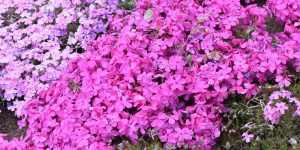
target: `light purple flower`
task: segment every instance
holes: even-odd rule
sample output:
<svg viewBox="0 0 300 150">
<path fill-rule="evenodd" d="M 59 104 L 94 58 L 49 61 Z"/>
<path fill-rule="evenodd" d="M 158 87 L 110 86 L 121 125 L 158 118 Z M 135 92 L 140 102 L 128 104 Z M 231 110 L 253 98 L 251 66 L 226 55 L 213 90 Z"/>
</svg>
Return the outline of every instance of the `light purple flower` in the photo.
<svg viewBox="0 0 300 150">
<path fill-rule="evenodd" d="M 245 140 L 247 144 L 248 143 L 254 138 L 254 135 L 253 134 L 243 133 L 242 135 L 244 142 Z"/>
</svg>

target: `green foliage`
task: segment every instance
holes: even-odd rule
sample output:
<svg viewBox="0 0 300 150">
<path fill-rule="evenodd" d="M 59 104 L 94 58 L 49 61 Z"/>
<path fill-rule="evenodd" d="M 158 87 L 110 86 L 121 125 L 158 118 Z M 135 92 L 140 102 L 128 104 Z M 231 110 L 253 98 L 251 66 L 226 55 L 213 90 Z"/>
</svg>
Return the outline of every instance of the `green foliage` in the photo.
<svg viewBox="0 0 300 150">
<path fill-rule="evenodd" d="M 251 37 L 251 33 L 257 28 L 255 27 L 251 27 L 245 30 L 240 28 L 238 28 L 235 35 L 237 38 L 244 39 L 246 40 L 251 39 L 252 35 Z"/>
<path fill-rule="evenodd" d="M 132 144 L 128 141 L 123 141 L 121 145 L 117 147 L 117 150 L 145 150 L 143 149 L 150 150 L 163 150 L 163 148 L 160 142 L 156 141 L 149 142 L 144 140 L 142 140 L 137 144 Z"/>
<path fill-rule="evenodd" d="M 120 5 L 121 3 L 120 7 L 123 9 L 131 11 L 134 9 L 136 2 L 136 0 L 119 0 Z"/>
<path fill-rule="evenodd" d="M 266 88 L 261 90 L 261 93 L 255 97 L 249 100 L 245 100 L 242 96 L 236 96 L 232 97 L 226 102 L 226 106 L 230 108 L 228 112 L 223 115 L 223 125 L 221 138 L 217 142 L 215 149 L 219 150 L 223 149 L 252 150 L 262 149 L 260 150 L 281 150 L 300 149 L 300 118 L 293 116 L 295 109 L 291 104 L 289 107 L 290 109 L 283 115 L 278 125 L 273 125 L 268 122 L 264 119 L 263 110 L 264 105 L 267 103 L 270 92 L 276 90 L 271 88 Z M 254 134 L 254 139 L 252 139 L 250 143 L 246 143 L 246 142 L 242 140 L 242 134 L 246 132 Z M 297 93 L 298 99 L 300 95 L 300 84 L 296 84 L 290 89 L 292 93 Z"/>
<path fill-rule="evenodd" d="M 278 41 L 274 38 L 272 38 L 272 46 L 275 47 L 276 47 L 276 45 Z"/>
<path fill-rule="evenodd" d="M 150 129 L 149 129 L 147 135 L 149 135 L 149 136 L 146 136 L 135 144 L 130 142 L 130 140 L 125 137 L 117 137 L 112 141 L 112 145 L 118 150 L 162 150 L 164 149 L 162 144 L 158 139 L 157 133 L 154 130 Z M 151 137 L 149 137 L 150 135 Z"/>
<path fill-rule="evenodd" d="M 277 21 L 275 17 L 268 17 L 265 22 L 267 26 L 267 31 L 271 34 L 277 33 L 279 32 L 283 32 L 284 28 L 282 24 L 281 23 Z"/>
<path fill-rule="evenodd" d="M 290 86 L 289 86 L 288 90 L 292 92 L 293 95 L 299 99 L 300 99 L 300 77 L 299 73 L 295 74 L 295 76 L 299 78 L 293 78 L 293 83 L 299 83 L 297 84 L 293 84 Z"/>
<path fill-rule="evenodd" d="M 17 124 L 18 119 L 19 120 L 14 114 L 15 113 L 7 109 L 7 102 L 5 101 L 1 101 L 0 105 L 0 109 L 3 111 L 0 114 L 0 133 L 2 133 L 7 134 L 6 138 L 9 140 L 13 139 L 15 137 L 20 137 L 25 135 L 27 128 L 28 127 L 25 127 L 21 129 L 20 130 Z"/>
<path fill-rule="evenodd" d="M 81 85 L 80 83 L 76 83 L 71 79 L 69 79 L 69 87 L 72 92 L 76 92 L 80 89 Z"/>
</svg>

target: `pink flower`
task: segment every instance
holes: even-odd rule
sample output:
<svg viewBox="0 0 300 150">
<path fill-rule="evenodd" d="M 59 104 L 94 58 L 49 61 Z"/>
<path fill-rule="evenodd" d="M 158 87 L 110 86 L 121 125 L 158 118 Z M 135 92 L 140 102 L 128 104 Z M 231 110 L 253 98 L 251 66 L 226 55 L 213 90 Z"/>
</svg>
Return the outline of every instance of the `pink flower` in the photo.
<svg viewBox="0 0 300 150">
<path fill-rule="evenodd" d="M 184 88 L 185 80 L 181 78 L 182 77 L 178 74 L 176 74 L 168 79 L 170 79 L 171 80 L 167 80 L 166 83 L 170 84 L 170 87 L 172 91 L 175 91 L 176 89 L 181 91 L 185 89 Z"/>
<path fill-rule="evenodd" d="M 276 82 L 280 83 L 278 85 L 281 87 L 286 87 L 290 85 L 291 83 L 289 79 L 287 78 L 285 78 L 280 75 L 278 76 L 276 76 Z"/>
<path fill-rule="evenodd" d="M 245 140 L 247 144 L 248 143 L 254 138 L 254 135 L 253 134 L 243 133 L 242 135 L 244 142 Z"/>
<path fill-rule="evenodd" d="M 166 133 L 164 133 L 164 134 L 160 136 L 160 140 L 163 142 L 167 142 L 173 144 L 175 144 L 177 141 L 176 136 L 175 138 L 174 133 L 172 129 L 166 129 Z"/>
<path fill-rule="evenodd" d="M 278 102 L 280 103 L 276 103 L 277 108 L 280 113 L 283 114 L 285 113 L 285 110 L 288 110 L 288 105 L 287 107 L 286 103 L 282 102 Z"/>
<path fill-rule="evenodd" d="M 245 83 L 245 87 L 247 91 L 246 93 L 246 97 L 249 98 L 253 95 L 255 95 L 257 92 L 257 86 L 253 84 L 247 83 Z"/>
<path fill-rule="evenodd" d="M 216 92 L 217 97 L 217 101 L 222 101 L 226 98 L 227 98 L 228 95 L 227 88 L 228 87 L 224 86 L 220 87 L 218 83 L 214 85 L 214 88 Z"/>
<path fill-rule="evenodd" d="M 171 56 L 169 60 L 169 65 L 170 69 L 175 70 L 181 70 L 181 69 L 184 65 L 184 63 L 181 56 L 175 55 L 173 56 Z"/>
<path fill-rule="evenodd" d="M 173 135 L 177 140 L 177 146 L 181 147 L 179 146 L 183 145 L 184 141 L 187 141 L 192 139 L 193 133 L 192 131 L 187 128 L 181 128 L 183 129 L 179 128 L 175 128 L 175 133 Z"/>
<path fill-rule="evenodd" d="M 195 93 L 201 93 L 206 91 L 206 90 L 209 86 L 209 85 L 205 83 L 205 82 L 198 79 L 199 80 L 195 80 L 194 82 L 194 86 L 192 88 L 192 92 Z"/>
<path fill-rule="evenodd" d="M 160 113 L 156 119 L 151 123 L 151 126 L 158 129 L 163 127 L 164 124 L 168 118 L 166 114 L 164 113 Z"/>
<path fill-rule="evenodd" d="M 169 115 L 168 123 L 170 124 L 174 124 L 176 123 L 174 122 L 179 120 L 179 113 L 178 113 L 175 111 L 171 112 L 173 113 L 170 117 Z"/>
<path fill-rule="evenodd" d="M 279 120 L 281 116 L 280 111 L 279 113 L 277 109 L 272 107 L 268 104 L 269 105 L 265 106 L 264 111 L 264 115 L 265 119 L 271 121 L 272 124 L 278 124 Z"/>
</svg>

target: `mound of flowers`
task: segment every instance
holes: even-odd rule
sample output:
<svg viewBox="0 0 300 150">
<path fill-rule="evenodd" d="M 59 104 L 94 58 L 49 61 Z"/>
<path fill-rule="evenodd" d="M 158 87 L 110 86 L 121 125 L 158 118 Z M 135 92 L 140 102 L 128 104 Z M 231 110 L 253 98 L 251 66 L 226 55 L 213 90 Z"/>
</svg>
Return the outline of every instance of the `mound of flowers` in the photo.
<svg viewBox="0 0 300 150">
<path fill-rule="evenodd" d="M 28 121 L 28 128 L 26 136 L 20 140 L 15 139 L 9 142 L 1 138 L 3 148 L 36 149 L 113 149 L 112 145 L 116 138 L 130 139 L 133 143 L 137 143 L 141 138 L 152 138 L 150 131 L 156 135 L 166 148 L 186 148 L 211 149 L 220 134 L 221 120 L 219 114 L 227 110 L 222 103 L 230 94 L 240 94 L 248 98 L 258 93 L 258 86 L 268 82 L 277 84 L 281 87 L 289 86 L 291 71 L 288 66 L 299 67 L 299 31 L 296 27 L 290 32 L 283 31 L 270 34 L 267 30 L 266 20 L 270 18 L 266 9 L 253 5 L 243 8 L 238 0 L 207 0 L 203 1 L 187 0 L 139 0 L 133 13 L 119 10 L 112 20 L 108 33 L 104 35 L 94 42 L 92 46 L 87 46 L 84 54 L 71 60 L 58 81 L 51 84 L 48 90 L 40 92 L 38 98 L 31 101 L 26 105 L 25 116 L 20 125 L 25 126 Z"/>
<path fill-rule="evenodd" d="M 97 1 L 83 0 L 68 1 L 62 0 L 40 0 L 36 1 L 32 0 L 27 1 L 13 0 L 2 0 L 0 3 L 0 97 L 9 101 L 16 100 L 14 106 L 9 109 L 16 110 L 17 115 L 21 115 L 21 110 L 26 101 L 36 97 L 38 92 L 49 87 L 50 83 L 58 79 L 62 70 L 67 64 L 67 60 L 81 53 L 83 47 L 91 44 L 98 36 L 106 31 L 107 23 L 117 6 L 117 0 L 101 0 Z"/>
</svg>

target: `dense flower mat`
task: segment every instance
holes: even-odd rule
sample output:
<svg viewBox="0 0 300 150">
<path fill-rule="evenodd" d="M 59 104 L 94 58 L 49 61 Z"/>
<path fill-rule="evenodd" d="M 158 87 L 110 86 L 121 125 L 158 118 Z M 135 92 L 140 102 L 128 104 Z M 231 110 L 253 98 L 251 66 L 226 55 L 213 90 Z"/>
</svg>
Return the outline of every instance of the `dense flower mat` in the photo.
<svg viewBox="0 0 300 150">
<path fill-rule="evenodd" d="M 59 80 L 52 83 L 48 90 L 40 92 L 38 98 L 29 101 L 26 105 L 23 119 L 19 124 L 24 127 L 28 121 L 28 129 L 25 137 L 7 142 L 2 135 L 0 148 L 35 149 L 113 149 L 112 142 L 117 137 L 129 138 L 134 144 L 142 138 L 151 137 L 150 130 L 156 133 L 165 147 L 174 148 L 186 148 L 211 149 L 217 139 L 220 135 L 221 121 L 219 114 L 227 110 L 222 103 L 230 94 L 239 94 L 249 98 L 258 92 L 258 86 L 267 83 L 275 83 L 282 88 L 290 85 L 290 77 L 293 71 L 299 71 L 300 63 L 300 36 L 297 19 L 298 6 L 291 3 L 278 3 L 270 0 L 263 8 L 252 4 L 244 8 L 238 0 L 139 0 L 133 12 L 117 10 L 110 23 L 108 31 L 86 48 L 82 56 L 76 57 L 68 62 L 68 67 L 62 72 Z M 282 26 L 282 30 L 271 30 L 268 23 L 277 23 Z M 279 118 L 270 118 L 266 107 L 266 119 L 275 123 Z M 277 110 L 285 110 L 284 105 Z M 252 135 L 244 135 L 248 140 Z"/>
<path fill-rule="evenodd" d="M 0 3 L 0 96 L 9 101 L 14 100 L 14 105 L 9 109 L 16 110 L 16 115 L 21 116 L 21 110 L 26 101 L 36 98 L 38 92 L 48 87 L 51 83 L 59 78 L 60 73 L 67 64 L 67 60 L 74 57 L 79 54 L 82 48 L 89 45 L 94 41 L 96 37 L 106 31 L 107 23 L 117 6 L 117 0 L 101 0 L 97 1 L 89 0 L 71 0 L 73 1 L 63 0 L 1 0 Z"/>
</svg>

